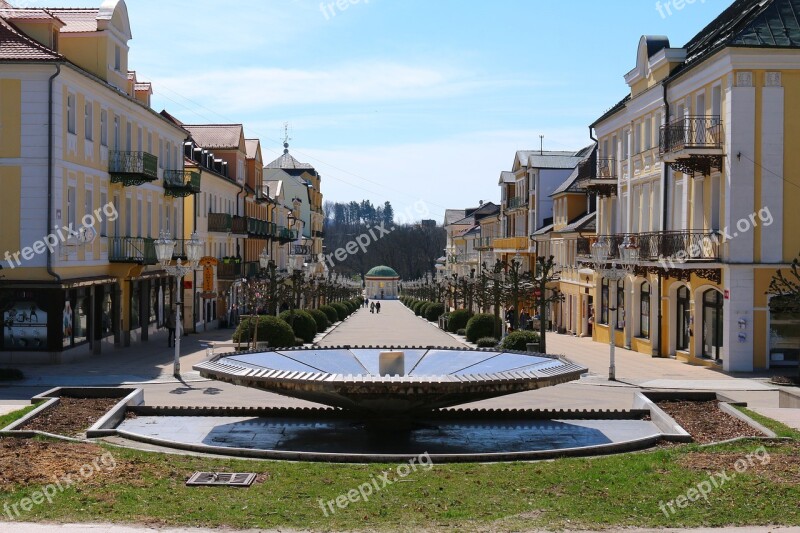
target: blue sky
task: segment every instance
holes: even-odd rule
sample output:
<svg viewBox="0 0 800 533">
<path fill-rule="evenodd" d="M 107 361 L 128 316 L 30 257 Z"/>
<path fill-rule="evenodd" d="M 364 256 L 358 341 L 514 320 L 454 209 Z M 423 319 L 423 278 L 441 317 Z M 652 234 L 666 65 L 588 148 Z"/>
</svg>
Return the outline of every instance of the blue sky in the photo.
<svg viewBox="0 0 800 533">
<path fill-rule="evenodd" d="M 499 198 L 498 173 L 509 168 L 516 150 L 539 148 L 539 134 L 544 135 L 544 149 L 569 150 L 588 145 L 588 125 L 627 93 L 623 75 L 634 67 L 638 39 L 644 34 L 667 34 L 673 46 L 681 46 L 732 2 L 728 0 L 683 0 L 682 9 L 657 7 L 655 0 L 482 0 L 340 0 L 345 9 L 317 0 L 238 0 L 230 2 L 199 0 L 127 0 L 132 29 L 130 66 L 141 79 L 154 82 L 154 108 L 165 108 L 187 123 L 243 122 L 248 137 L 260 137 L 267 162 L 280 154 L 284 122 L 291 123 L 291 151 L 298 159 L 314 164 L 322 174 L 325 199 L 391 201 L 396 211 L 442 219 L 444 208 L 457 208 Z M 93 5 L 89 2 L 52 1 L 48 5 Z"/>
</svg>

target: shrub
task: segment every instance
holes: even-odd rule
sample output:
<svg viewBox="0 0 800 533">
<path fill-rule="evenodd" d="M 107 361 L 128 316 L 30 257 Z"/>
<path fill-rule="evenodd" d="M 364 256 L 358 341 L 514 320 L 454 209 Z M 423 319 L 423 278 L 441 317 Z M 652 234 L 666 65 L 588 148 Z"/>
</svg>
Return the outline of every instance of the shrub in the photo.
<svg viewBox="0 0 800 533">
<path fill-rule="evenodd" d="M 299 347 L 304 346 L 305 343 L 303 339 L 298 337 L 296 337 L 295 340 L 295 346 Z"/>
<path fill-rule="evenodd" d="M 350 314 L 354 313 L 357 309 L 357 306 L 351 301 L 345 301 L 344 304 L 348 309 L 349 313 Z"/>
<path fill-rule="evenodd" d="M 24 375 L 22 371 L 18 369 L 14 368 L 2 368 L 0 371 L 0 381 L 11 381 L 20 380 L 24 379 Z"/>
<path fill-rule="evenodd" d="M 233 338 L 234 342 L 245 342 L 250 343 L 253 339 L 253 328 L 257 327 L 257 342 L 268 342 L 270 347 L 274 348 L 289 347 L 294 346 L 295 335 L 288 323 L 280 318 L 273 316 L 258 316 L 257 325 L 255 319 L 249 317 L 242 320 L 234 333 Z"/>
<path fill-rule="evenodd" d="M 428 321 L 435 322 L 438 320 L 440 316 L 444 314 L 445 308 L 443 304 L 439 303 L 433 303 L 428 305 L 426 311 L 426 317 Z"/>
<path fill-rule="evenodd" d="M 420 311 L 419 316 L 426 318 L 427 316 L 427 312 L 430 307 L 433 304 L 430 302 L 424 302 L 420 307 Z"/>
<path fill-rule="evenodd" d="M 319 308 L 320 312 L 321 311 L 325 314 L 329 322 L 332 324 L 339 321 L 339 317 L 338 313 L 336 309 L 330 305 L 324 305 Z"/>
<path fill-rule="evenodd" d="M 337 302 L 330 305 L 336 310 L 338 317 L 339 321 L 345 320 L 349 315 L 348 309 L 343 303 Z"/>
<path fill-rule="evenodd" d="M 322 311 L 318 309 L 313 309 L 308 311 L 314 319 L 317 325 L 317 332 L 321 333 L 328 329 L 331 325 L 329 320 L 326 314 Z"/>
<path fill-rule="evenodd" d="M 455 333 L 462 329 L 466 328 L 467 323 L 473 315 L 471 311 L 464 309 L 460 309 L 450 312 L 447 325 L 448 332 Z"/>
<path fill-rule="evenodd" d="M 488 314 L 478 314 L 470 318 L 466 326 L 466 336 L 468 341 L 474 343 L 479 339 L 485 337 L 491 337 L 495 335 L 496 328 L 498 330 L 500 325 L 499 318 L 496 322 L 494 315 Z"/>
<path fill-rule="evenodd" d="M 464 328 L 462 328 L 458 330 L 457 331 L 456 333 L 457 335 L 466 336 L 466 329 Z"/>
<path fill-rule="evenodd" d="M 498 342 L 497 338 L 491 337 L 484 337 L 479 339 L 478 339 L 476 344 L 480 348 L 493 348 L 497 346 Z"/>
<path fill-rule="evenodd" d="M 502 341 L 502 348 L 506 350 L 527 351 L 527 343 L 539 343 L 540 339 L 539 335 L 532 331 L 519 330 L 511 333 Z"/>
<path fill-rule="evenodd" d="M 303 310 L 297 310 L 293 311 L 285 311 L 278 316 L 293 328 L 294 335 L 302 339 L 307 343 L 312 343 L 317 332 L 317 325 L 311 314 Z"/>
<path fill-rule="evenodd" d="M 415 313 L 418 317 L 422 315 L 423 306 L 428 302 L 419 301 L 414 304 L 414 308 L 413 309 Z"/>
</svg>

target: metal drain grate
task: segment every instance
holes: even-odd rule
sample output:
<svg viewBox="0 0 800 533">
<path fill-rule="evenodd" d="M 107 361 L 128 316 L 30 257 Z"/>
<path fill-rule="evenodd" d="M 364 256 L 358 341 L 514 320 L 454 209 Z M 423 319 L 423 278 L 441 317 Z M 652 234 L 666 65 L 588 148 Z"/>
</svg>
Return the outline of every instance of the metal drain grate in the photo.
<svg viewBox="0 0 800 533">
<path fill-rule="evenodd" d="M 243 487 L 249 487 L 256 480 L 256 473 L 227 473 L 205 472 L 196 472 L 186 482 L 186 486 L 220 486 Z"/>
</svg>

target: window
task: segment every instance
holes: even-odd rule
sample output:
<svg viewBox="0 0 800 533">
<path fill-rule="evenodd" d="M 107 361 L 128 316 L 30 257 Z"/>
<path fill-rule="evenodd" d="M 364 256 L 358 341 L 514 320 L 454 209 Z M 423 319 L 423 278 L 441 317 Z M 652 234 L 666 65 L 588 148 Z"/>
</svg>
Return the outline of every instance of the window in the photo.
<svg viewBox="0 0 800 533">
<path fill-rule="evenodd" d="M 93 210 L 93 190 L 85 190 L 84 207 L 84 214 L 92 216 Z M 93 222 L 95 220 L 92 218 Z"/>
<path fill-rule="evenodd" d="M 649 282 L 644 282 L 640 287 L 640 314 L 641 318 L 640 323 L 640 337 L 647 339 L 650 339 L 650 300 L 651 288 Z"/>
<path fill-rule="evenodd" d="M 114 116 L 114 148 L 117 152 L 120 148 L 120 120 L 118 116 Z"/>
<path fill-rule="evenodd" d="M 66 223 L 76 225 L 76 190 L 75 186 L 68 186 L 67 193 L 67 212 Z"/>
<path fill-rule="evenodd" d="M 677 314 L 676 343 L 676 349 L 684 351 L 689 349 L 691 309 L 690 311 L 689 290 L 686 286 L 681 286 L 677 292 Z"/>
<path fill-rule="evenodd" d="M 125 226 L 124 231 L 128 232 L 128 236 L 132 236 L 132 202 L 131 197 L 127 196 L 125 203 Z"/>
<path fill-rule="evenodd" d="M 163 140 L 159 139 L 159 154 L 158 158 L 159 168 L 163 169 L 164 167 L 163 163 L 164 157 L 164 145 Z"/>
<path fill-rule="evenodd" d="M 100 236 L 107 236 L 108 232 L 107 217 L 103 215 L 100 221 Z M 101 190 L 100 199 L 100 207 L 103 208 L 107 205 L 108 199 L 107 192 Z"/>
<path fill-rule="evenodd" d="M 721 112 L 721 86 L 718 85 L 712 88 L 712 107 L 711 112 L 716 122 L 720 122 Z"/>
<path fill-rule="evenodd" d="M 601 309 L 600 324 L 608 324 L 609 312 L 609 283 L 608 279 L 603 278 L 601 286 Z"/>
<path fill-rule="evenodd" d="M 84 129 L 85 129 L 85 139 L 89 141 L 93 141 L 93 104 L 87 101 L 85 104 Z"/>
<path fill-rule="evenodd" d="M 722 192 L 721 191 L 721 175 L 717 175 L 711 177 L 711 231 L 719 231 L 721 227 L 721 214 L 720 209 Z"/>
<path fill-rule="evenodd" d="M 107 110 L 102 109 L 100 117 L 100 129 L 101 127 L 100 136 L 100 141 L 101 145 L 107 147 L 108 145 L 108 114 Z"/>
<path fill-rule="evenodd" d="M 75 134 L 76 132 L 76 97 L 72 94 L 68 94 L 67 99 L 67 123 L 68 133 Z"/>
<path fill-rule="evenodd" d="M 628 158 L 629 151 L 629 147 L 630 131 L 626 129 L 623 134 L 622 144 L 622 159 L 624 160 Z"/>
<path fill-rule="evenodd" d="M 651 149 L 653 147 L 652 140 L 652 118 L 647 118 L 644 124 L 644 149 L 647 150 Z"/>
<path fill-rule="evenodd" d="M 723 300 L 722 293 L 714 289 L 708 289 L 703 296 L 703 357 L 713 358 L 719 361 L 721 354 L 721 349 L 723 345 Z"/>
<path fill-rule="evenodd" d="M 616 326 L 615 326 L 617 330 L 624 330 L 625 326 L 625 299 L 624 280 L 619 280 L 617 283 L 616 298 L 617 302 L 616 317 Z"/>
<path fill-rule="evenodd" d="M 642 123 L 637 123 L 634 127 L 634 154 L 638 154 L 642 151 L 641 144 L 642 137 L 641 133 L 642 127 Z"/>
<path fill-rule="evenodd" d="M 143 222 L 142 206 L 142 202 L 141 198 L 137 198 L 137 237 L 142 237 L 143 235 L 142 231 L 143 227 L 142 220 Z"/>
<path fill-rule="evenodd" d="M 147 138 L 147 152 L 151 154 L 153 153 L 152 148 L 152 139 L 153 135 L 152 133 L 148 133 Z"/>
<path fill-rule="evenodd" d="M 120 70 L 121 72 L 121 48 L 119 45 L 115 45 L 114 65 L 114 69 L 119 72 Z"/>
<path fill-rule="evenodd" d="M 792 307 L 790 296 L 775 296 L 770 299 L 769 305 L 770 309 L 769 322 L 769 340 L 770 366 L 776 366 L 790 364 L 796 365 L 800 357 L 800 314 Z"/>
<path fill-rule="evenodd" d="M 154 237 L 153 236 L 152 229 L 152 202 L 148 199 L 147 206 L 146 231 L 146 236 L 150 238 Z"/>
<path fill-rule="evenodd" d="M 143 131 L 141 126 L 140 125 L 137 129 L 137 151 L 144 151 L 143 148 Z"/>
</svg>

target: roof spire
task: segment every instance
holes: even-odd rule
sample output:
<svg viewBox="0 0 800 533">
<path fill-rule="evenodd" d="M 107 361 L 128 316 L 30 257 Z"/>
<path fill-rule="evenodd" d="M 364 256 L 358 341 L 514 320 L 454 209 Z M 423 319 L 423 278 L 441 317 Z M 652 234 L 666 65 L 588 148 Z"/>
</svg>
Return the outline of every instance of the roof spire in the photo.
<svg viewBox="0 0 800 533">
<path fill-rule="evenodd" d="M 285 121 L 284 126 L 284 144 L 283 142 L 284 150 L 284 154 L 288 154 L 289 152 L 289 141 L 293 139 L 289 136 L 289 123 Z"/>
</svg>

